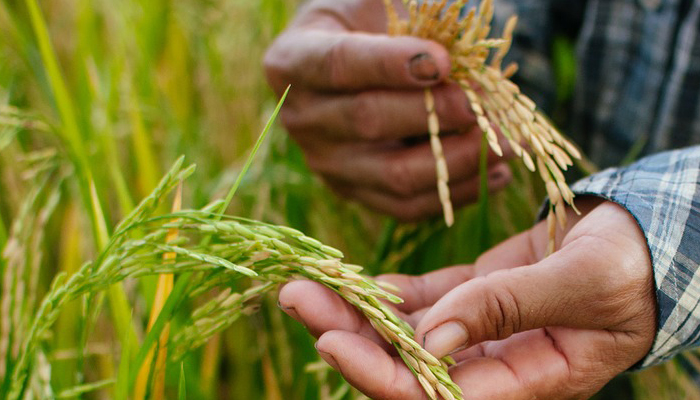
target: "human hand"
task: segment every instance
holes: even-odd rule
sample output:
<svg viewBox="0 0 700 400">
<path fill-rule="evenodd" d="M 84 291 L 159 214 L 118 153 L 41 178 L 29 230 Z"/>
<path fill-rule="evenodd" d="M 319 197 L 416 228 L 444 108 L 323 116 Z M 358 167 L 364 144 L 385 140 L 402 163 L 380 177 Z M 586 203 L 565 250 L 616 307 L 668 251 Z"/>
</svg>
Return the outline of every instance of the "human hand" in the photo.
<svg viewBox="0 0 700 400">
<path fill-rule="evenodd" d="M 558 251 L 546 258 L 547 227 L 542 223 L 487 252 L 474 265 L 449 268 L 418 277 L 395 275 L 384 278 L 402 289 L 401 295 L 406 301 L 396 309 L 400 316 L 416 327 L 416 340 L 437 357 L 451 354 L 458 363 L 449 370 L 453 380 L 464 390 L 465 398 L 482 400 L 583 399 L 591 396 L 610 380 L 642 359 L 650 349 L 656 329 L 655 321 L 656 309 L 651 263 L 643 234 L 631 215 L 615 204 L 585 197 L 577 202 L 584 213 L 580 216 L 570 213 L 569 231 L 560 234 Z M 342 373 L 350 383 L 374 399 L 427 399 L 417 380 L 401 360 L 358 312 L 325 287 L 312 282 L 301 281 L 287 284 L 280 293 L 280 304 L 286 312 L 306 325 L 311 333 L 319 337 L 316 347 L 323 358 Z"/>
<path fill-rule="evenodd" d="M 464 94 L 457 84 L 445 82 L 452 66 L 447 51 L 437 43 L 412 37 L 390 37 L 385 35 L 386 19 L 383 2 L 378 0 L 315 0 L 306 4 L 288 30 L 281 35 L 269 49 L 265 58 L 265 67 L 270 85 L 280 95 L 289 84 L 294 85 L 279 118 L 303 150 L 309 166 L 323 178 L 329 186 L 344 197 L 353 198 L 378 211 L 406 220 L 415 220 L 442 211 L 437 192 L 435 161 L 427 137 L 427 116 L 424 103 L 424 87 L 433 89 L 442 130 L 442 140 L 449 172 L 452 201 L 457 205 L 473 202 L 477 198 L 479 186 L 478 170 L 482 136 Z M 489 154 L 489 189 L 498 190 L 510 181 L 511 173 L 502 158 Z M 503 143 L 508 155 L 513 155 Z"/>
</svg>

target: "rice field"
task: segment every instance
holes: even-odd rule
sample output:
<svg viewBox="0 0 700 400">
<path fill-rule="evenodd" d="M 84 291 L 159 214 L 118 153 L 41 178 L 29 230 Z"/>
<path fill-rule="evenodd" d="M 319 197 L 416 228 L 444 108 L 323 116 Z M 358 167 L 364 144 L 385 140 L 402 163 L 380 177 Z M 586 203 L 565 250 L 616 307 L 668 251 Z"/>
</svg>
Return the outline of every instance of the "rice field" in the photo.
<svg viewBox="0 0 700 400">
<path fill-rule="evenodd" d="M 307 169 L 301 152 L 278 125 L 269 125 L 279 101 L 266 85 L 261 66 L 263 52 L 295 12 L 299 0 L 120 1 L 90 0 L 1 0 L 0 15 L 0 201 L 0 399 L 365 399 L 319 358 L 310 335 L 275 306 L 278 284 L 294 274 L 316 279 L 342 269 L 350 277 L 360 264 L 369 275 L 391 272 L 418 274 L 452 264 L 470 262 L 491 245 L 532 225 L 546 189 L 538 176 L 514 164 L 515 183 L 497 196 L 482 195 L 477 204 L 456 213 L 454 226 L 448 229 L 441 217 L 418 224 L 400 224 L 337 198 Z M 678 362 L 632 376 L 603 392 L 600 399 L 621 399 L 619 390 L 631 390 L 638 399 L 700 398 Z M 344 253 L 343 266 L 324 262 Z M 301 257 L 280 261 L 269 254 Z M 699 365 L 690 355 L 682 365 Z M 383 292 L 367 283 L 375 296 Z"/>
</svg>

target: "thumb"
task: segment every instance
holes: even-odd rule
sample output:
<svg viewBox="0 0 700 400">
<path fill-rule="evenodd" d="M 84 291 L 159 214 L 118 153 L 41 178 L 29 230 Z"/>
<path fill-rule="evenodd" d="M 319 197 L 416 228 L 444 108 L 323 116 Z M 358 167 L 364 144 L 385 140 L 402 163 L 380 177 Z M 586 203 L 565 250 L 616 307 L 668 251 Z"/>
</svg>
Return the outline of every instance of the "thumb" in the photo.
<svg viewBox="0 0 700 400">
<path fill-rule="evenodd" d="M 590 254 L 588 245 L 572 243 L 570 245 L 542 261 L 533 265 L 498 271 L 484 277 L 473 279 L 455 288 L 436 303 L 421 320 L 416 331 L 416 338 L 431 353 L 439 358 L 482 342 L 505 339 L 516 333 L 549 326 L 565 326 L 574 328 L 605 329 L 609 324 L 605 316 L 617 314 L 611 308 L 621 301 L 612 301 L 619 292 L 609 271 L 613 270 L 610 258 Z M 602 251 L 593 253 L 606 254 Z"/>
</svg>

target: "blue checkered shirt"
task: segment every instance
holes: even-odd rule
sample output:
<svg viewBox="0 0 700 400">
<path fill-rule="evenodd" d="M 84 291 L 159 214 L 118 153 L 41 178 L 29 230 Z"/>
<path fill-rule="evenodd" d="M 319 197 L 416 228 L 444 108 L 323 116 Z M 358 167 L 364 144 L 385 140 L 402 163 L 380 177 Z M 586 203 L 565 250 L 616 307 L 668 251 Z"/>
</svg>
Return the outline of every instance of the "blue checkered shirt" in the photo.
<svg viewBox="0 0 700 400">
<path fill-rule="evenodd" d="M 683 0 L 495 0 L 496 17 L 501 26 L 508 16 L 517 13 L 520 17 L 511 57 L 522 66 L 517 78 L 523 89 L 545 108 L 554 103 L 555 88 L 550 57 L 553 37 L 564 34 L 575 40 L 578 66 L 576 87 L 567 123 L 563 127 L 597 164 L 605 167 L 618 165 L 637 143 L 642 149 L 642 155 L 655 154 L 628 167 L 610 169 L 576 183 L 573 188 L 576 193 L 602 196 L 623 206 L 637 219 L 646 236 L 654 268 L 659 314 L 657 335 L 651 351 L 640 365 L 649 366 L 667 360 L 677 353 L 700 345 L 700 188 L 700 147 L 689 147 L 700 143 L 700 1 Z"/>
</svg>

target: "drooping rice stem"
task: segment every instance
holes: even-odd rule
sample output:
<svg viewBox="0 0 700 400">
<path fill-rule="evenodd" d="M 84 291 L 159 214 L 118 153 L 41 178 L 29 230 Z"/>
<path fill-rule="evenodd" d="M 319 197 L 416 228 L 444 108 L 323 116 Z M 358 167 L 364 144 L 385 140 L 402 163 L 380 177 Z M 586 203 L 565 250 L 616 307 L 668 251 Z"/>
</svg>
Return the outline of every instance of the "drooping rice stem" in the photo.
<svg viewBox="0 0 700 400">
<path fill-rule="evenodd" d="M 489 38 L 494 11 L 493 0 L 484 0 L 478 8 L 471 9 L 463 18 L 458 17 L 465 1 L 457 1 L 448 5 L 445 0 L 418 4 L 417 0 L 404 0 L 409 14 L 407 20 L 400 20 L 391 0 L 384 0 L 388 18 L 388 32 L 392 35 L 410 35 L 435 41 L 447 48 L 452 60 L 451 80 L 458 83 L 463 89 L 476 118 L 476 122 L 493 152 L 500 156 L 504 154 L 499 139 L 499 133 L 531 172 L 538 171 L 546 185 L 552 206 L 550 210 L 563 229 L 566 223 L 565 205 L 574 206 L 574 196 L 567 184 L 562 171 L 573 165 L 573 159 L 580 159 L 581 155 L 575 146 L 566 139 L 537 108 L 534 102 L 528 97 L 509 79 L 517 70 L 517 64 L 502 65 L 512 43 L 517 18 L 513 16 L 507 21 L 502 37 L 493 39 Z M 451 225 L 452 208 L 449 199 L 448 174 L 439 142 L 439 125 L 432 95 L 426 92 L 426 103 L 429 131 L 438 171 L 438 190 L 447 224 Z M 555 230 L 550 229 L 550 248 L 553 252 Z"/>
<path fill-rule="evenodd" d="M 145 399 L 146 392 L 151 371 L 152 361 L 155 355 L 155 364 L 153 368 L 152 391 L 151 399 L 160 400 L 164 399 L 165 393 L 165 364 L 167 356 L 167 346 L 170 328 L 168 323 L 161 334 L 158 345 L 150 350 L 145 362 L 141 366 L 134 391 L 133 399 L 138 400 Z M 152 329 L 152 327 L 161 311 L 165 302 L 172 291 L 174 283 L 174 274 L 163 274 L 158 276 L 158 281 L 156 291 L 156 295 L 149 320 L 148 330 Z M 182 207 L 182 184 L 181 182 L 176 191 L 172 207 L 172 213 L 180 211 Z M 165 244 L 172 244 L 178 237 L 178 228 L 170 228 L 165 240 Z M 173 252 L 165 252 L 162 257 L 165 264 L 170 264 L 176 259 L 177 254 Z"/>
<path fill-rule="evenodd" d="M 47 26 L 36 0 L 25 0 L 25 5 L 29 11 L 32 27 L 36 36 L 44 66 L 46 70 L 53 95 L 61 117 L 62 127 L 58 131 L 68 145 L 81 181 L 80 190 L 86 207 L 90 207 L 90 215 L 96 247 L 100 250 L 107 244 L 108 237 L 104 215 L 95 187 L 87 150 L 84 145 L 84 139 L 81 134 L 76 109 L 66 85 L 52 45 Z M 123 288 L 116 286 L 109 290 L 110 304 L 117 329 L 120 334 L 131 329 L 129 306 Z M 136 339 L 133 330 L 130 334 Z"/>
<path fill-rule="evenodd" d="M 439 136 L 440 129 L 438 116 L 436 112 L 434 97 L 430 89 L 425 89 L 425 103 L 428 114 L 428 123 L 431 147 L 436 161 L 436 166 L 438 186 L 438 193 L 442 205 L 445 221 L 448 227 L 453 225 L 454 221 L 454 215 L 453 208 L 450 197 L 449 182 L 449 175 L 447 165 L 444 154 L 443 149 Z"/>
</svg>

